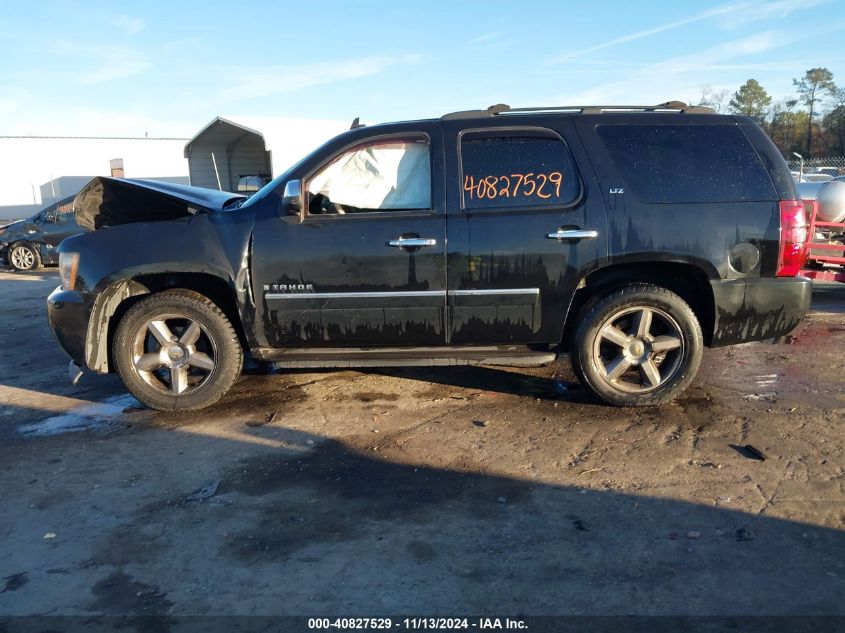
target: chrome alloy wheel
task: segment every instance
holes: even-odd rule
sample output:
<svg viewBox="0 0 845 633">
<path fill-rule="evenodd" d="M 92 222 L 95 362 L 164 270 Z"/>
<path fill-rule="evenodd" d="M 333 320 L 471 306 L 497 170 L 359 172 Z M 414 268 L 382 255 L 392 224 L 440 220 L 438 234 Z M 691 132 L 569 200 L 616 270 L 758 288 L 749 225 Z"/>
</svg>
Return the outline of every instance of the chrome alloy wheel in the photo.
<svg viewBox="0 0 845 633">
<path fill-rule="evenodd" d="M 658 388 L 670 378 L 681 363 L 684 350 L 684 343 L 681 329 L 677 322 L 667 313 L 654 307 L 637 306 L 623 308 L 613 313 L 604 321 L 593 344 L 593 358 L 601 376 L 610 386 L 628 393 L 646 393 Z"/>
<path fill-rule="evenodd" d="M 10 255 L 10 260 L 14 267 L 20 270 L 28 270 L 34 266 L 35 260 L 34 254 L 30 249 L 23 246 L 17 246 L 12 251 Z"/>
<path fill-rule="evenodd" d="M 216 344 L 207 329 L 187 316 L 176 314 L 165 314 L 146 321 L 132 339 L 132 360 L 134 369 L 144 382 L 162 392 L 172 395 L 182 395 L 194 392 L 203 386 L 210 378 L 216 365 L 217 351 Z"/>
</svg>

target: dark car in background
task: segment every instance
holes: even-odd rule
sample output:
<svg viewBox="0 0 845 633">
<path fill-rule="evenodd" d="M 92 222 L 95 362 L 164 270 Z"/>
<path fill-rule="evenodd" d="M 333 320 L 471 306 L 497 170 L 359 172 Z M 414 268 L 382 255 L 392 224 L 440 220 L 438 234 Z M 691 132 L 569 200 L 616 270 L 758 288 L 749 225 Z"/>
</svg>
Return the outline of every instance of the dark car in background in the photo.
<svg viewBox="0 0 845 633">
<path fill-rule="evenodd" d="M 73 197 L 68 197 L 52 204 L 31 217 L 0 227 L 0 257 L 13 269 L 21 271 L 34 270 L 43 265 L 58 265 L 57 246 L 63 239 L 87 231 L 77 224 L 73 208 Z"/>
</svg>

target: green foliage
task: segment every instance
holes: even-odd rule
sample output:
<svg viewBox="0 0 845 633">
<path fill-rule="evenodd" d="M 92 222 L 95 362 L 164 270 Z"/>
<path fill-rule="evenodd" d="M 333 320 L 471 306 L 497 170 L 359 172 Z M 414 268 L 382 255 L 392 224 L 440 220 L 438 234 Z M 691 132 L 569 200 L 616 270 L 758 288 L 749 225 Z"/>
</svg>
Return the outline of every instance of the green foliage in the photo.
<svg viewBox="0 0 845 633">
<path fill-rule="evenodd" d="M 837 89 L 832 71 L 819 67 L 808 69 L 801 78 L 793 79 L 796 96 L 776 102 L 756 79 L 750 78 L 727 100 L 728 91 L 715 92 L 710 85 L 702 85 L 699 103 L 714 108 L 718 113 L 727 112 L 748 116 L 761 125 L 784 156 L 791 157 L 793 152 L 801 153 L 807 158 L 824 155 L 845 155 L 845 89 Z"/>
<path fill-rule="evenodd" d="M 761 124 L 766 117 L 767 111 L 772 102 L 772 99 L 763 87 L 754 79 L 749 79 L 734 94 L 730 102 L 730 108 L 733 113 L 749 116 Z"/>
<path fill-rule="evenodd" d="M 799 96 L 801 102 L 810 108 L 810 112 L 813 112 L 815 104 L 826 96 L 831 96 L 835 93 L 837 89 L 833 79 L 833 74 L 827 68 L 814 68 L 807 71 L 802 79 L 793 79 L 793 83 Z"/>
<path fill-rule="evenodd" d="M 787 109 L 781 104 L 777 104 L 771 111 L 771 118 L 766 128 L 771 139 L 782 153 L 786 156 L 791 157 L 792 152 L 803 152 L 806 132 L 809 119 L 807 111 L 794 111 Z"/>
<path fill-rule="evenodd" d="M 813 153 L 813 118 L 817 105 L 827 97 L 834 95 L 837 91 L 832 72 L 825 68 L 813 68 L 805 72 L 803 79 L 793 79 L 793 83 L 796 88 L 800 101 L 809 108 L 809 114 L 807 126 L 806 154 L 811 157 Z"/>
<path fill-rule="evenodd" d="M 838 105 L 825 115 L 822 121 L 822 126 L 826 134 L 826 138 L 829 152 L 836 155 L 845 156 L 845 90 L 840 90 L 837 96 Z"/>
</svg>

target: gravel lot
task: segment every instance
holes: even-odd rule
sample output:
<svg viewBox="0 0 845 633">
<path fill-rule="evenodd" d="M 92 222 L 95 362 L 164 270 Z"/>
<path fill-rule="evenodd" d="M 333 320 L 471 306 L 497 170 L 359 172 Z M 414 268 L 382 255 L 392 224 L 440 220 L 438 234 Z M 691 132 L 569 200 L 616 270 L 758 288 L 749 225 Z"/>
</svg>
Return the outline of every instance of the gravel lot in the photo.
<svg viewBox="0 0 845 633">
<path fill-rule="evenodd" d="M 193 614 L 294 615 L 465 614 L 568 614 L 845 615 L 845 286 L 818 288 L 813 313 L 788 340 L 707 351 L 700 376 L 680 401 L 656 409 L 614 409 L 596 404 L 574 383 L 566 362 L 528 371 L 492 368 L 270 373 L 251 372 L 217 405 L 196 415 L 161 414 L 139 408 L 115 376 L 86 375 L 75 388 L 67 380 L 66 361 L 46 325 L 44 298 L 58 282 L 54 271 L 27 274 L 1 273 L 0 385 L 0 615 Z M 742 447 L 751 444 L 767 457 L 753 460 Z"/>
</svg>

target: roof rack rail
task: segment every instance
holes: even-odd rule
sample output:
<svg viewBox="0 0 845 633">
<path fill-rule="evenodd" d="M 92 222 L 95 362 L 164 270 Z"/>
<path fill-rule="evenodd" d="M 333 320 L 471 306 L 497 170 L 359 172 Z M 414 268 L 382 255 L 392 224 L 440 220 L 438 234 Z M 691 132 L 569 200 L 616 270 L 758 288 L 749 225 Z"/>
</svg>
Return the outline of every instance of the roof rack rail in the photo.
<svg viewBox="0 0 845 633">
<path fill-rule="evenodd" d="M 473 110 L 453 112 L 442 116 L 443 120 L 478 118 L 480 117 L 532 113 L 572 113 L 591 114 L 637 112 L 674 112 L 696 114 L 715 114 L 714 110 L 705 106 L 692 106 L 680 101 L 669 101 L 661 104 L 648 106 L 640 105 L 604 105 L 582 106 L 556 106 L 512 108 L 505 104 L 495 104 L 484 110 Z"/>
</svg>

